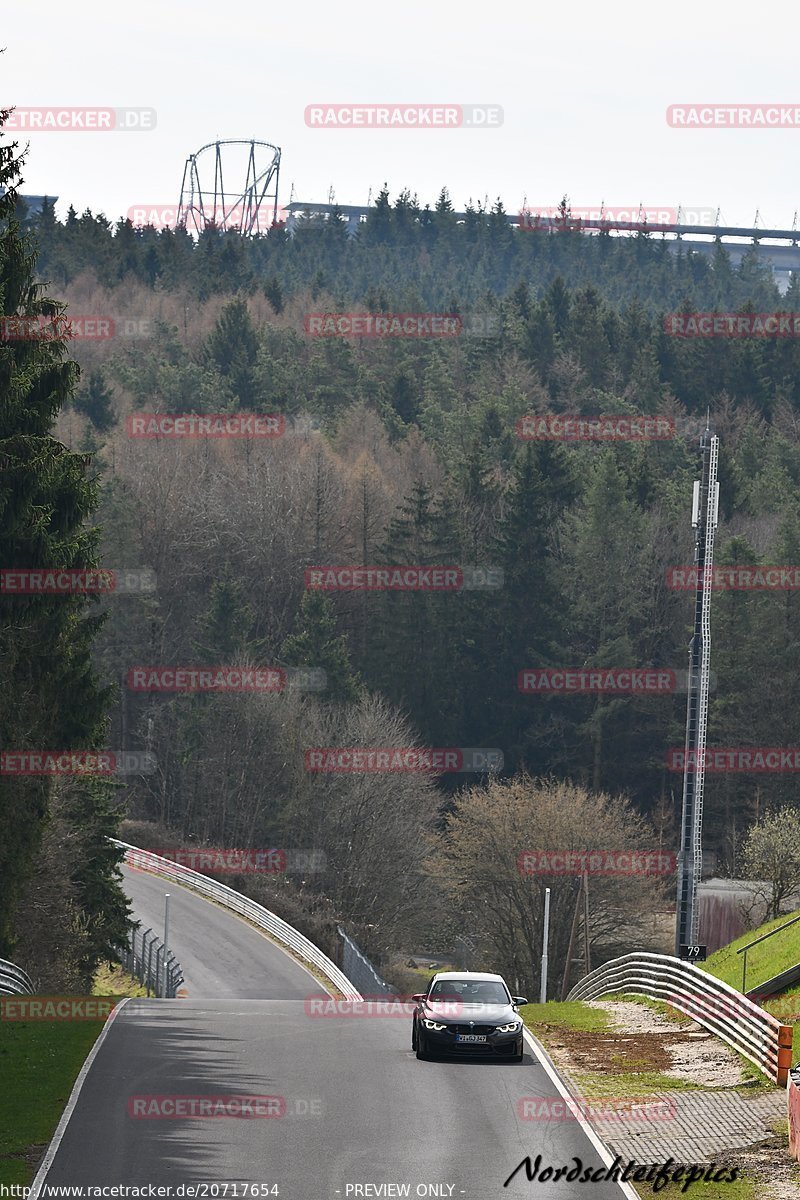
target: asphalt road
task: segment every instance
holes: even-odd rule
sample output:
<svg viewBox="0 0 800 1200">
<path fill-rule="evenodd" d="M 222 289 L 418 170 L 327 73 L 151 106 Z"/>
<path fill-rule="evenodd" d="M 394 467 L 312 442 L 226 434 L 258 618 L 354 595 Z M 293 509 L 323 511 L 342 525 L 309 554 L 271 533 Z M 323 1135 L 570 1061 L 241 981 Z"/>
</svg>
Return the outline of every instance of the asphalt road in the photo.
<svg viewBox="0 0 800 1200">
<path fill-rule="evenodd" d="M 170 893 L 170 921 L 169 946 L 182 966 L 184 981 L 182 989 L 189 997 L 259 999 L 301 999 L 318 986 L 303 968 L 254 928 L 215 904 L 209 903 L 195 893 L 164 879 L 125 867 L 123 871 L 126 892 L 132 902 L 134 917 L 163 937 L 164 925 L 164 894 Z"/>
<path fill-rule="evenodd" d="M 504 1196 L 575 1200 L 590 1193 L 594 1200 L 619 1200 L 623 1192 L 613 1183 L 528 1182 L 523 1169 L 506 1189 L 502 1183 L 526 1156 L 542 1155 L 542 1166 L 574 1166 L 574 1156 L 598 1169 L 601 1158 L 575 1120 L 521 1120 L 516 1102 L 533 1096 L 561 1111 L 561 1098 L 544 1068 L 527 1052 L 523 1064 L 474 1061 L 418 1061 L 410 1048 L 410 1020 L 406 1017 L 310 1016 L 303 998 L 321 990 L 302 968 L 241 921 L 185 890 L 166 884 L 172 896 L 173 942 L 187 977 L 188 999 L 129 1001 L 116 1016 L 92 1064 L 44 1181 L 45 1185 L 173 1185 L 215 1184 L 268 1185 L 284 1200 L 342 1200 L 381 1196 L 430 1196 L 485 1200 Z M 153 1098 L 234 1096 L 273 1096 L 261 1109 L 281 1114 L 269 1117 L 151 1117 Z M 150 925 L 161 911 L 165 883 L 130 872 L 126 877 L 139 914 Z"/>
</svg>

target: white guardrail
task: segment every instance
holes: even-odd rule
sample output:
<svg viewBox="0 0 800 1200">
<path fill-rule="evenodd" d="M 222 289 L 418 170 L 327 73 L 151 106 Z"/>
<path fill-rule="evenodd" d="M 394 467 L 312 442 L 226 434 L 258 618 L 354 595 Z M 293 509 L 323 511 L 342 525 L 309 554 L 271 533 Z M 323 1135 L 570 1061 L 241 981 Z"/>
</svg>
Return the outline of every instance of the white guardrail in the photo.
<svg viewBox="0 0 800 1200">
<path fill-rule="evenodd" d="M 786 1087 L 792 1054 L 792 1025 L 785 1025 L 734 988 L 689 963 L 670 956 L 641 952 L 626 955 L 603 964 L 582 979 L 569 993 L 567 1000 L 592 1000 L 614 993 L 631 993 L 668 1003 L 725 1041 L 780 1086 Z"/>
<path fill-rule="evenodd" d="M 109 839 L 113 844 L 125 850 L 125 861 L 135 868 L 180 883 L 245 918 L 272 937 L 289 948 L 302 959 L 313 966 L 347 999 L 359 1000 L 363 997 L 343 972 L 312 942 L 286 922 L 256 902 L 211 878 L 184 866 L 116 839 Z"/>
<path fill-rule="evenodd" d="M 0 959 L 0 995 L 34 994 L 33 984 L 26 972 L 12 963 L 5 960 Z"/>
</svg>

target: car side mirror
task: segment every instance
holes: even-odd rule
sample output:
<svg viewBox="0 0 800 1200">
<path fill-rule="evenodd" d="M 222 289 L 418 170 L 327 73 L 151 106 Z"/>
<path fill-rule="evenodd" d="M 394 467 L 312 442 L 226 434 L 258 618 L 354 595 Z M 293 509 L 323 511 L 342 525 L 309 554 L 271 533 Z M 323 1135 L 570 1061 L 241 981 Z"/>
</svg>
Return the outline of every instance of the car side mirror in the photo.
<svg viewBox="0 0 800 1200">
<path fill-rule="evenodd" d="M 425 992 L 411 995 L 411 1000 L 415 1002 L 420 1002 L 424 1000 L 426 996 Z"/>
<path fill-rule="evenodd" d="M 513 996 L 512 1000 L 515 1005 L 524 1005 L 528 1003 L 528 999 L 523 996 Z"/>
</svg>

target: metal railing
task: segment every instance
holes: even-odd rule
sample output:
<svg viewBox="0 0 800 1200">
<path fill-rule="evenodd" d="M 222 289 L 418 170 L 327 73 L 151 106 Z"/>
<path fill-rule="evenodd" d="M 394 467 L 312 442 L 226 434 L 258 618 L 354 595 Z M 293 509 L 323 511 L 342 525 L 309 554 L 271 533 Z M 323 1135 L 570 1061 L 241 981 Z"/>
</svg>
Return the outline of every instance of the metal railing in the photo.
<svg viewBox="0 0 800 1200">
<path fill-rule="evenodd" d="M 25 971 L 10 962 L 0 959 L 0 995 L 34 994 L 34 988 L 31 980 Z"/>
<path fill-rule="evenodd" d="M 786 1086 L 792 1051 L 792 1026 L 781 1024 L 776 1018 L 730 986 L 691 964 L 670 956 L 641 952 L 626 955 L 606 963 L 583 978 L 569 993 L 567 1000 L 592 1000 L 614 993 L 631 993 L 668 1003 L 725 1041 L 779 1085 Z"/>
<path fill-rule="evenodd" d="M 137 869 L 144 869 L 145 863 L 147 872 L 180 883 L 243 917 L 294 952 L 300 959 L 313 966 L 347 999 L 362 999 L 361 995 L 352 982 L 319 948 L 297 930 L 261 905 L 217 881 L 191 869 L 116 839 L 110 839 L 113 844 L 125 850 L 125 859 L 134 856 Z"/>
<path fill-rule="evenodd" d="M 742 991 L 746 993 L 747 952 L 753 946 L 774 936 L 800 920 L 800 916 L 795 916 L 790 920 L 770 931 L 754 939 L 737 950 L 736 954 L 743 954 Z"/>
<path fill-rule="evenodd" d="M 341 926 L 337 926 L 337 931 L 342 940 L 342 965 L 345 973 L 359 988 L 363 996 L 390 995 L 396 994 L 396 990 L 384 981 L 377 972 L 372 964 L 352 938 L 350 938 Z"/>
<path fill-rule="evenodd" d="M 165 948 L 162 939 L 149 928 L 145 930 L 134 929 L 128 946 L 120 950 L 120 961 L 125 968 L 146 987 L 148 996 L 152 990 L 154 997 L 164 996 L 165 970 L 164 954 Z M 171 950 L 166 953 L 166 998 L 175 998 L 179 987 L 184 981 L 181 967 Z"/>
</svg>

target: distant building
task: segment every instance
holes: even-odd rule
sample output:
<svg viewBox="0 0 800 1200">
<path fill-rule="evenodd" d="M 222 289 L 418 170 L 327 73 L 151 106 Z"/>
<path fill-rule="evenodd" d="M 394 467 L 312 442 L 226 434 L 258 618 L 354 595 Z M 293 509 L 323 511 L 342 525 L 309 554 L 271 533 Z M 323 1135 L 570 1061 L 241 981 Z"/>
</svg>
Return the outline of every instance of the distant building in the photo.
<svg viewBox="0 0 800 1200">
<path fill-rule="evenodd" d="M 21 220 L 32 217 L 41 213 L 45 199 L 53 206 L 58 199 L 55 195 L 42 196 L 18 194 L 17 217 Z M 5 195 L 6 189 L 0 186 L 0 196 Z"/>
</svg>

